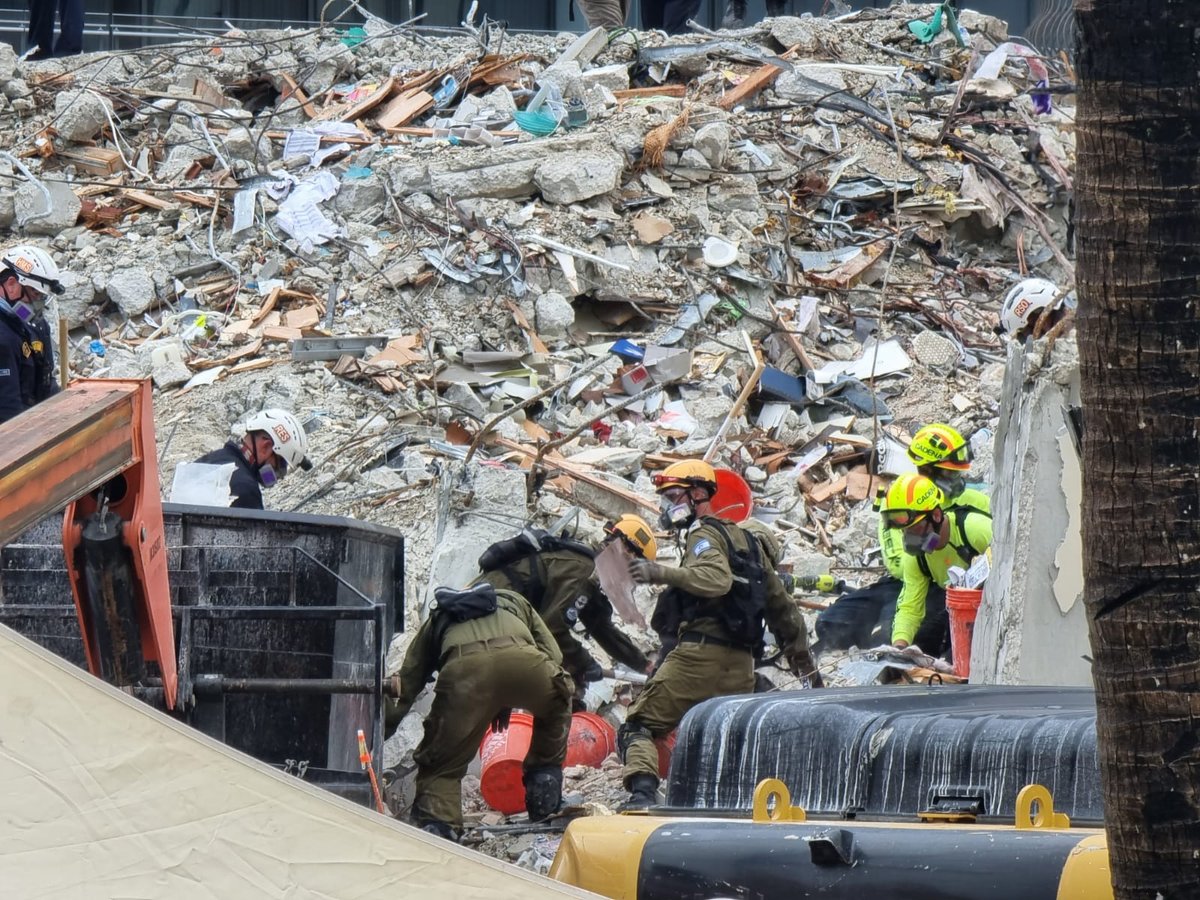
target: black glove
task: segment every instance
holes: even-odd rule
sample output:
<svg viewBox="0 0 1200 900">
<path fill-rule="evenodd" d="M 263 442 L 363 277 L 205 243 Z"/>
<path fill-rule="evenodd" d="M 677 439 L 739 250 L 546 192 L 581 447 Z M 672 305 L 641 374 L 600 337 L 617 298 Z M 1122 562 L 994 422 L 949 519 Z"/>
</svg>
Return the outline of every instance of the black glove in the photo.
<svg viewBox="0 0 1200 900">
<path fill-rule="evenodd" d="M 629 563 L 629 574 L 633 581 L 640 584 L 667 584 L 665 576 L 666 569 L 662 566 L 642 558 L 632 558 Z"/>
<path fill-rule="evenodd" d="M 491 726 L 493 733 L 498 733 L 506 731 L 509 726 L 511 712 L 511 708 L 505 708 L 498 713 L 492 721 Z"/>
<path fill-rule="evenodd" d="M 787 658 L 790 671 L 798 677 L 806 678 L 813 688 L 824 687 L 823 679 L 813 660 L 810 652 L 806 649 L 788 654 Z"/>
<path fill-rule="evenodd" d="M 603 668 L 596 660 L 592 659 L 585 668 L 581 676 L 583 682 L 595 682 L 603 679 L 604 675 Z"/>
</svg>

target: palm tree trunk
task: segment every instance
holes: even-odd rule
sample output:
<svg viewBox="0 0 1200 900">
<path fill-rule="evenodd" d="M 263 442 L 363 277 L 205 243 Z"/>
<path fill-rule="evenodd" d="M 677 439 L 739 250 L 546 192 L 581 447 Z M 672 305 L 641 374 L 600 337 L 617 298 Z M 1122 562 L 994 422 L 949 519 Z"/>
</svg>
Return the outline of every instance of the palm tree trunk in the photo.
<svg viewBox="0 0 1200 900">
<path fill-rule="evenodd" d="M 1085 600 L 1089 615 L 1107 829 L 1116 899 L 1200 897 L 1200 672 L 1200 120 L 1200 3 L 1195 0 L 1075 0 L 1078 43 L 1078 329 L 1085 430 L 1083 513 Z"/>
</svg>

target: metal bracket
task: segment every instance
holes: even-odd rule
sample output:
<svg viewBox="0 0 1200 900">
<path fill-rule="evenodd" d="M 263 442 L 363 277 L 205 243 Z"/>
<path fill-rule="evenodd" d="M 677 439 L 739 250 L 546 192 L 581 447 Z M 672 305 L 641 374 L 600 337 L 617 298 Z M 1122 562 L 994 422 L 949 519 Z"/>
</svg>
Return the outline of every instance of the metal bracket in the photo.
<svg viewBox="0 0 1200 900">
<path fill-rule="evenodd" d="M 345 337 L 312 337 L 295 339 L 291 343 L 291 359 L 296 360 L 336 360 L 343 356 L 362 357 L 369 348 L 374 347 L 382 349 L 387 345 L 388 340 L 387 336 L 347 336 Z"/>
<path fill-rule="evenodd" d="M 803 807 L 791 805 L 791 799 L 789 790 L 785 783 L 778 779 L 769 778 L 760 781 L 755 790 L 753 800 L 753 821 L 757 823 L 776 822 L 807 822 L 807 814 Z"/>
<path fill-rule="evenodd" d="M 1015 828 L 1019 830 L 1042 829 L 1065 829 L 1070 827 L 1070 817 L 1066 814 L 1055 811 L 1052 795 L 1044 785 L 1032 784 L 1024 787 L 1017 795 L 1015 806 Z"/>
</svg>

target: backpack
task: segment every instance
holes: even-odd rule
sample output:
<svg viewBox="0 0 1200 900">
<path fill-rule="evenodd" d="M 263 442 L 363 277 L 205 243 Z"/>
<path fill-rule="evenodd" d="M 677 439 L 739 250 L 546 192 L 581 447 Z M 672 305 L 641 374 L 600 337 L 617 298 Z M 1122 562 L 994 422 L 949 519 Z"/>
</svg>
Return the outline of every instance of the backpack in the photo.
<svg viewBox="0 0 1200 900">
<path fill-rule="evenodd" d="M 595 551 L 587 545 L 564 534 L 556 536 L 542 529 L 524 528 L 517 536 L 491 544 L 479 557 L 478 564 L 480 571 L 485 573 L 499 571 L 503 573 L 515 590 L 537 607 L 545 590 L 544 580 L 541 567 L 533 560 L 527 574 L 516 572 L 515 565 L 540 553 L 567 550 L 583 555 L 590 559 L 595 559 Z"/>
<path fill-rule="evenodd" d="M 968 566 L 982 551 L 971 546 L 964 527 L 966 517 L 971 514 L 977 514 L 986 516 L 990 519 L 992 514 L 974 507 L 962 506 L 960 507 L 951 507 L 949 511 L 954 515 L 952 534 L 956 531 L 963 539 L 964 544 L 956 544 L 951 539 L 950 546 Z M 925 553 L 916 554 L 918 565 L 923 575 L 932 581 L 933 579 Z"/>
<path fill-rule="evenodd" d="M 718 532 L 725 544 L 733 580 L 729 593 L 714 607 L 711 598 L 698 598 L 680 591 L 683 599 L 683 620 L 690 619 L 702 609 L 719 621 L 734 643 L 751 651 L 757 656 L 763 651 L 764 621 L 767 593 L 765 580 L 767 575 L 762 559 L 759 543 L 753 534 L 742 529 L 746 545 L 744 549 L 736 549 L 730 535 L 729 524 L 713 517 L 705 517 L 704 522 Z"/>
<path fill-rule="evenodd" d="M 443 587 L 436 588 L 430 614 L 433 619 L 433 630 L 434 646 L 440 650 L 446 632 L 452 625 L 493 614 L 497 611 L 498 605 L 497 594 L 494 587 L 485 583 L 466 590 L 458 591 Z"/>
</svg>

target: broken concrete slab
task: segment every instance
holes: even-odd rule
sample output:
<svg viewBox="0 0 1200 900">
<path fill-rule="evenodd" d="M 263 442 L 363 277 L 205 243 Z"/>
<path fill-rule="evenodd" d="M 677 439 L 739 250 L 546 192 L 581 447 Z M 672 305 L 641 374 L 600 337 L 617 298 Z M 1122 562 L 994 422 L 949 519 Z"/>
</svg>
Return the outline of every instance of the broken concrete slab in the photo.
<svg viewBox="0 0 1200 900">
<path fill-rule="evenodd" d="M 134 267 L 114 272 L 107 281 L 105 290 L 110 300 L 119 308 L 123 315 L 130 318 L 140 315 L 149 309 L 157 300 L 153 279 L 148 271 Z"/>
<path fill-rule="evenodd" d="M 536 170 L 534 181 L 547 202 L 561 204 L 575 203 L 611 192 L 619 186 L 624 167 L 624 161 L 619 154 L 611 150 L 569 156 L 560 154 L 541 163 Z"/>
<path fill-rule="evenodd" d="M 55 130 L 64 138 L 71 141 L 89 141 L 110 123 L 112 112 L 112 102 L 94 90 L 66 90 L 58 93 L 55 97 Z"/>
<path fill-rule="evenodd" d="M 57 236 L 64 230 L 75 225 L 82 207 L 81 201 L 67 183 L 55 181 L 43 183 L 49 193 L 49 202 L 46 195 L 37 185 L 26 182 L 17 187 L 14 198 L 14 212 L 17 225 L 29 234 L 50 235 Z"/>
</svg>

